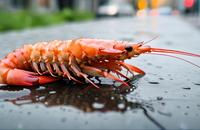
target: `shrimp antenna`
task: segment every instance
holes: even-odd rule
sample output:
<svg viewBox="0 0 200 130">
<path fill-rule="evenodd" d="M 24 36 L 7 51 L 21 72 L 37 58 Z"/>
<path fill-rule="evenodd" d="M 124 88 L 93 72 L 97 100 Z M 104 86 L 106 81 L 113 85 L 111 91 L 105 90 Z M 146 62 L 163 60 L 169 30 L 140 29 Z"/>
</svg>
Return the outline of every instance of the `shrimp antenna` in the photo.
<svg viewBox="0 0 200 130">
<path fill-rule="evenodd" d="M 200 68 L 200 66 L 190 61 L 176 56 L 167 54 L 157 53 L 145 53 L 145 54 L 158 55 L 170 57 L 178 59 L 186 62 L 199 68 Z"/>
<path fill-rule="evenodd" d="M 143 45 L 144 45 L 158 38 L 160 36 L 156 36 L 154 37 L 148 41 L 144 42 L 143 41 Z"/>
<path fill-rule="evenodd" d="M 199 54 L 195 54 L 187 52 L 174 50 L 167 49 L 155 48 L 151 48 L 151 52 L 156 52 L 163 53 L 176 54 L 189 56 L 196 57 L 200 58 L 200 55 Z"/>
</svg>

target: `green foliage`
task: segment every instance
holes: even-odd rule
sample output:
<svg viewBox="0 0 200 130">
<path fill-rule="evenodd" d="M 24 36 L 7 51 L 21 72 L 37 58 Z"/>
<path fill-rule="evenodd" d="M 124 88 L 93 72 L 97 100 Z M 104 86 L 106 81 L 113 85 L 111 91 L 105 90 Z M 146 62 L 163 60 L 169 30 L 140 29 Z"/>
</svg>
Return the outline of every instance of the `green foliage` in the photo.
<svg viewBox="0 0 200 130">
<path fill-rule="evenodd" d="M 38 13 L 30 11 L 25 10 L 12 12 L 2 11 L 0 11 L 0 31 L 17 30 L 25 28 L 30 28 L 34 27 L 51 25 L 69 21 L 80 21 L 84 20 L 93 19 L 95 15 L 90 12 L 67 9 L 64 9 L 63 11 L 51 13 Z"/>
</svg>

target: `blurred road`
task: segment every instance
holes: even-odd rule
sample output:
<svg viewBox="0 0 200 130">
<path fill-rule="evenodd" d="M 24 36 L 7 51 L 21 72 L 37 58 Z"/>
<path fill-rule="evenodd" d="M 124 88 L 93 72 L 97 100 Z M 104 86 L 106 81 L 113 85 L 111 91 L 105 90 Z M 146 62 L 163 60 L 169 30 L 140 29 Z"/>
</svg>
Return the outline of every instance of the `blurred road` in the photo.
<svg viewBox="0 0 200 130">
<path fill-rule="evenodd" d="M 42 129 L 106 129 L 110 128 L 115 129 L 200 129 L 199 121 L 200 117 L 200 69 L 192 65 L 180 60 L 168 57 L 149 55 L 142 55 L 137 58 L 125 61 L 139 67 L 145 71 L 146 75 L 133 82 L 133 87 L 136 90 L 131 90 L 124 94 L 107 91 L 103 92 L 93 92 L 90 94 L 77 94 L 78 89 L 74 91 L 68 90 L 69 85 L 61 84 L 54 84 L 47 87 L 40 86 L 39 88 L 0 88 L 0 129 L 31 129 L 35 128 Z M 104 19 L 86 22 L 68 23 L 62 25 L 15 32 L 4 33 L 0 34 L 0 49 L 1 47 L 0 57 L 2 57 L 16 48 L 20 47 L 25 43 L 32 43 L 40 41 L 45 41 L 59 39 L 71 39 L 83 37 L 108 39 L 125 40 L 133 42 L 148 41 L 157 36 L 159 37 L 147 44 L 153 47 L 158 47 L 171 49 L 182 50 L 195 53 L 200 54 L 200 34 L 197 28 L 179 16 L 159 16 L 160 17 L 126 18 L 120 18 Z M 186 56 L 184 58 L 200 65 L 200 59 Z"/>
<path fill-rule="evenodd" d="M 185 19 L 190 23 L 199 29 L 200 29 L 200 17 L 197 15 L 192 15 L 190 16 L 184 16 L 183 18 Z"/>
</svg>

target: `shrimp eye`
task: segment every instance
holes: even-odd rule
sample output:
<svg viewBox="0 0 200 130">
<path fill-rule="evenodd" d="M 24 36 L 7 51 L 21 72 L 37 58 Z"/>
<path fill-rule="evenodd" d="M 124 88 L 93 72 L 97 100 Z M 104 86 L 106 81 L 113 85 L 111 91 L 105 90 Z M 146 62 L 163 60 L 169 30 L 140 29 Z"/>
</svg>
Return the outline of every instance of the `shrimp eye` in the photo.
<svg viewBox="0 0 200 130">
<path fill-rule="evenodd" d="M 131 52 L 133 50 L 132 46 L 126 46 L 125 49 L 126 51 Z"/>
</svg>

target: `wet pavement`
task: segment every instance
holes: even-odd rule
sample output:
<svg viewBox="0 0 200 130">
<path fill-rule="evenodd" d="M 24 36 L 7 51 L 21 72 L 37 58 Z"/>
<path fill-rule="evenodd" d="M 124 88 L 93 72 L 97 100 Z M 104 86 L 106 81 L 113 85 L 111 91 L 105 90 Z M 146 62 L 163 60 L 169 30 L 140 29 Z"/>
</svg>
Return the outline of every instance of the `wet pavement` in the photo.
<svg viewBox="0 0 200 130">
<path fill-rule="evenodd" d="M 79 85 L 66 81 L 61 81 L 48 85 L 29 88 L 15 87 L 8 86 L 6 87 L 0 87 L 0 129 L 92 129 L 200 129 L 200 69 L 197 67 L 180 60 L 169 57 L 150 55 L 145 54 L 125 62 L 136 65 L 145 71 L 146 75 L 142 77 L 135 77 L 130 83 L 130 88 L 123 87 L 118 83 L 109 80 L 103 79 L 99 86 L 103 87 L 99 90 L 93 89 L 87 85 Z M 123 40 L 127 40 L 133 42 L 148 41 L 156 36 L 160 36 L 148 44 L 154 47 L 160 47 L 164 48 L 182 50 L 195 53 L 200 54 L 200 34 L 198 30 L 189 23 L 185 22 L 183 18 L 170 16 L 161 16 L 159 17 L 133 18 L 103 19 L 94 21 L 75 23 L 67 23 L 62 25 L 44 28 L 39 28 L 31 30 L 27 30 L 16 32 L 11 32 L 0 34 L 0 46 L 1 50 L 0 55 L 2 57 L 16 48 L 20 47 L 25 43 L 33 43 L 39 41 L 43 41 L 59 39 L 71 39 L 84 37 Z M 186 56 L 179 56 L 200 65 L 200 59 Z"/>
</svg>

